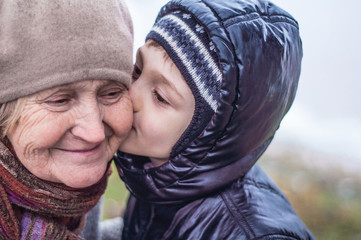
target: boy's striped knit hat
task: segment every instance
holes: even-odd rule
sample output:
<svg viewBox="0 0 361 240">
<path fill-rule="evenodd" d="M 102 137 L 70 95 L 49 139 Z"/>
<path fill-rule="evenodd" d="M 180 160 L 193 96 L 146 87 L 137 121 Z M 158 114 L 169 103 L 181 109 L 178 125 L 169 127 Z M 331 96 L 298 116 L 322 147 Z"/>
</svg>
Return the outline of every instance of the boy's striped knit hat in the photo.
<svg viewBox="0 0 361 240">
<path fill-rule="evenodd" d="M 206 28 L 199 24 L 194 16 L 189 13 L 181 11 L 175 11 L 167 14 L 157 19 L 157 20 L 146 39 L 152 39 L 163 47 L 171 59 L 178 68 L 193 93 L 195 100 L 195 111 L 191 123 L 173 148 L 171 156 L 176 155 L 201 133 L 209 122 L 216 110 L 218 105 L 217 101 L 222 78 L 217 55 L 216 50 L 207 33 Z"/>
</svg>

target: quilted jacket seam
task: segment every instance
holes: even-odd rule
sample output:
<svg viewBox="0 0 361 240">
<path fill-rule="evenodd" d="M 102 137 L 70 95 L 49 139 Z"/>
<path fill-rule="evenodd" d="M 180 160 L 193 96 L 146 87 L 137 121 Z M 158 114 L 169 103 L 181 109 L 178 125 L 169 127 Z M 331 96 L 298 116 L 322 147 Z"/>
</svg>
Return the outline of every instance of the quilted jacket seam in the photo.
<svg viewBox="0 0 361 240">
<path fill-rule="evenodd" d="M 250 226 L 247 220 L 239 211 L 231 197 L 230 195 L 229 197 L 227 192 L 222 192 L 221 195 L 222 198 L 224 203 L 225 203 L 227 209 L 231 215 L 236 220 L 238 224 L 246 235 L 247 239 L 251 239 L 250 233 L 254 238 L 255 234 L 253 230 Z"/>
<path fill-rule="evenodd" d="M 246 184 L 251 185 L 260 189 L 266 190 L 284 199 L 288 202 L 288 199 L 286 198 L 276 190 L 272 187 L 267 184 L 261 183 L 249 178 L 244 178 L 242 184 Z"/>
<path fill-rule="evenodd" d="M 291 239 L 296 240 L 300 240 L 302 239 L 286 234 L 267 234 L 259 237 L 256 237 L 249 240 L 293 240 Z"/>
</svg>

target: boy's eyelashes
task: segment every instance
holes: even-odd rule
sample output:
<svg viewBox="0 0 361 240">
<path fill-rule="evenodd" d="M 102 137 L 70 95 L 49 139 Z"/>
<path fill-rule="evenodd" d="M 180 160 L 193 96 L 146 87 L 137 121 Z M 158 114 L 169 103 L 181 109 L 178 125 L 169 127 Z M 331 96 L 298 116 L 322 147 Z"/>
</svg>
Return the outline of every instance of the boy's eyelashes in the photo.
<svg viewBox="0 0 361 240">
<path fill-rule="evenodd" d="M 152 91 L 153 95 L 158 102 L 164 104 L 169 105 L 168 101 L 163 98 L 156 89 L 153 89 Z"/>
<path fill-rule="evenodd" d="M 162 104 L 169 105 L 171 104 L 163 97 L 162 96 L 156 89 L 153 89 L 152 92 L 154 99 L 158 102 Z M 134 81 L 138 79 L 142 73 L 142 71 L 139 66 L 138 66 L 136 62 L 133 67 L 132 78 Z"/>
</svg>

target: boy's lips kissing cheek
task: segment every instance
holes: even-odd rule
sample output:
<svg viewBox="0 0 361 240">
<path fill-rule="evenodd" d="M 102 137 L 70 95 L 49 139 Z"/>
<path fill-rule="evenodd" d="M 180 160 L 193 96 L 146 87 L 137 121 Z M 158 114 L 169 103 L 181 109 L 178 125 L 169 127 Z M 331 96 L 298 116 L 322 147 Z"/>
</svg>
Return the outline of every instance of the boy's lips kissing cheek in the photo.
<svg viewBox="0 0 361 240">
<path fill-rule="evenodd" d="M 133 116 L 133 121 L 131 130 L 137 131 L 137 124 L 138 126 L 136 118 L 134 117 Z"/>
</svg>

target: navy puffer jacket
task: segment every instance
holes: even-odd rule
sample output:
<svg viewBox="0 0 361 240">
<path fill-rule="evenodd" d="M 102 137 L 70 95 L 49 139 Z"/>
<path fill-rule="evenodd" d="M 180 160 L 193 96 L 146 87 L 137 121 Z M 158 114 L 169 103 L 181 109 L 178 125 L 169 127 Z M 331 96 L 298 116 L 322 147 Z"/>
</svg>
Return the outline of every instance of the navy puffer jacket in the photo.
<svg viewBox="0 0 361 240">
<path fill-rule="evenodd" d="M 314 239 L 311 234 L 296 214 L 286 198 L 277 187 L 255 163 L 270 144 L 282 119 L 289 109 L 295 96 L 300 73 L 302 54 L 302 45 L 299 35 L 298 23 L 289 14 L 268 1 L 262 0 L 174 0 L 162 8 L 159 17 L 179 9 L 193 15 L 207 31 L 217 50 L 223 77 L 217 110 L 206 128 L 188 147 L 177 154 L 172 154 L 169 162 L 156 168 L 144 169 L 141 163 L 148 159 L 119 153 L 115 161 L 120 174 L 131 193 L 124 219 L 123 239 L 282 239 Z"/>
</svg>

